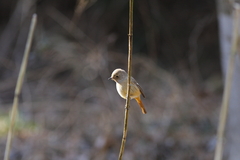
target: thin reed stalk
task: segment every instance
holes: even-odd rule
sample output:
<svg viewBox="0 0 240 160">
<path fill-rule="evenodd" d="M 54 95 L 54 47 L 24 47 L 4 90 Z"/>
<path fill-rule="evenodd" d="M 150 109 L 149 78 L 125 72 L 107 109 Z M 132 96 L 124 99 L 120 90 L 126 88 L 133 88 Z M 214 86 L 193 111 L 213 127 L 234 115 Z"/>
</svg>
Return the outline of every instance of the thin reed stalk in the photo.
<svg viewBox="0 0 240 160">
<path fill-rule="evenodd" d="M 128 80 L 127 85 L 127 97 L 125 107 L 125 112 L 124 123 L 123 132 L 122 141 L 119 154 L 118 160 L 122 160 L 122 157 L 124 152 L 127 135 L 128 121 L 129 110 L 130 106 L 129 107 L 130 101 L 130 91 L 131 87 L 130 85 L 131 81 L 132 65 L 132 61 L 133 43 L 133 0 L 129 0 L 129 25 L 128 42 Z"/>
<path fill-rule="evenodd" d="M 240 5 L 236 3 L 237 4 L 234 4 L 233 23 L 232 43 L 230 56 L 225 80 L 224 88 L 223 99 L 220 113 L 218 129 L 217 136 L 217 143 L 215 153 L 214 160 L 222 160 L 223 155 L 223 151 L 224 139 L 227 117 L 228 116 L 229 100 L 231 91 L 233 74 L 234 70 L 235 59 L 237 51 L 238 37 L 239 36 L 238 32 L 239 28 L 240 12 Z"/>
<path fill-rule="evenodd" d="M 5 160 L 9 160 L 9 156 L 11 147 L 11 143 L 12 139 L 13 131 L 15 123 L 17 112 L 18 109 L 19 95 L 21 91 L 23 82 L 25 75 L 27 65 L 27 61 L 29 56 L 30 48 L 32 43 L 33 35 L 36 26 L 37 20 L 37 15 L 35 14 L 33 14 L 32 18 L 29 32 L 28 37 L 25 48 L 24 55 L 21 66 L 19 74 L 17 81 L 17 84 L 15 89 L 14 98 L 13 104 L 10 116 L 10 124 L 7 137 L 7 141 L 5 150 L 4 159 Z"/>
</svg>

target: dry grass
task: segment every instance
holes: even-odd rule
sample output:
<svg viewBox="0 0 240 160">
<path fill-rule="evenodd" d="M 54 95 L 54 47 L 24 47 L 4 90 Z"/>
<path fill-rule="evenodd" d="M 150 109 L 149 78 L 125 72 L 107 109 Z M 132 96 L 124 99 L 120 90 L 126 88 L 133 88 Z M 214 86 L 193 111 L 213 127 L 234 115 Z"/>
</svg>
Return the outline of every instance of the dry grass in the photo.
<svg viewBox="0 0 240 160">
<path fill-rule="evenodd" d="M 18 114 L 18 110 L 19 96 L 21 92 L 24 78 L 25 78 L 26 69 L 31 46 L 33 38 L 34 32 L 36 26 L 37 20 L 37 16 L 35 13 L 32 17 L 32 19 L 29 31 L 28 37 L 25 48 L 24 55 L 21 65 L 17 82 L 14 94 L 14 97 L 12 109 L 10 115 L 10 121 L 9 126 L 5 151 L 4 158 L 4 160 L 9 160 L 9 157 L 11 149 L 11 144 L 12 138 L 14 134 L 14 128 L 16 121 L 15 123 Z"/>
</svg>

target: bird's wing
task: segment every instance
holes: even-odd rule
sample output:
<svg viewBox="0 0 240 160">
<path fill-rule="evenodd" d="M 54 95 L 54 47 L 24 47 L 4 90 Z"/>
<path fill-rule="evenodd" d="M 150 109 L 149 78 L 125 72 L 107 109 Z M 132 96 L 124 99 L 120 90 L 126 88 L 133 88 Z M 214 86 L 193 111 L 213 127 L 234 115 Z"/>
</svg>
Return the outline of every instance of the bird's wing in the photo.
<svg viewBox="0 0 240 160">
<path fill-rule="evenodd" d="M 133 84 L 134 82 L 139 89 L 143 97 L 145 98 L 145 96 L 140 85 L 138 83 L 134 78 L 132 78 Z"/>
</svg>

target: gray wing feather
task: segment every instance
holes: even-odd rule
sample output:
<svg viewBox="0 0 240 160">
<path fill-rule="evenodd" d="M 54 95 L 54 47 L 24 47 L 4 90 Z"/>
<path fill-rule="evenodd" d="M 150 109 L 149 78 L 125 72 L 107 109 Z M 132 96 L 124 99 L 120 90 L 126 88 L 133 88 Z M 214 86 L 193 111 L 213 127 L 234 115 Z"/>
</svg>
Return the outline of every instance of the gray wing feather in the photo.
<svg viewBox="0 0 240 160">
<path fill-rule="evenodd" d="M 145 98 L 145 96 L 143 92 L 141 87 L 133 77 L 132 78 L 133 83 L 135 83 L 139 89 L 143 97 Z"/>
</svg>

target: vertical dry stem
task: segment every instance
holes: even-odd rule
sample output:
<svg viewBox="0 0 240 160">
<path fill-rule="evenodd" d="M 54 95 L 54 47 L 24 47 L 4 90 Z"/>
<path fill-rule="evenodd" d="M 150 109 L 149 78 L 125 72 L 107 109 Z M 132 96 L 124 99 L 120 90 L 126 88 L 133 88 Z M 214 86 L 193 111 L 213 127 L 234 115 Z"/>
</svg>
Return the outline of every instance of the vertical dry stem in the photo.
<svg viewBox="0 0 240 160">
<path fill-rule="evenodd" d="M 14 100 L 10 117 L 10 124 L 8 133 L 7 138 L 6 148 L 5 149 L 4 160 L 9 160 L 9 156 L 11 147 L 11 143 L 13 131 L 14 126 L 17 112 L 18 106 L 19 95 L 21 90 L 25 74 L 27 63 L 28 58 L 31 45 L 36 24 L 37 20 L 37 16 L 35 13 L 32 17 L 31 25 L 30 28 L 28 37 L 25 48 L 24 55 L 20 70 L 18 78 L 16 87 L 15 89 Z"/>
<path fill-rule="evenodd" d="M 122 160 L 122 158 L 124 151 L 126 140 L 127 134 L 128 118 L 129 112 L 130 94 L 131 72 L 132 68 L 132 60 L 133 42 L 133 0 L 129 0 L 129 25 L 128 42 L 128 74 L 127 97 L 125 107 L 125 116 L 124 121 L 123 134 L 122 141 L 119 154 L 118 160 Z"/>
<path fill-rule="evenodd" d="M 233 29 L 232 38 L 232 44 L 230 56 L 228 66 L 227 73 L 225 81 L 223 97 L 223 99 L 220 113 L 218 129 L 217 138 L 217 145 L 216 147 L 214 160 L 222 160 L 223 152 L 224 136 L 226 123 L 227 119 L 229 103 L 230 94 L 231 90 L 233 73 L 234 71 L 235 57 L 237 50 L 238 36 L 240 13 L 240 6 L 239 4 L 235 4 L 234 7 Z"/>
<path fill-rule="evenodd" d="M 69 26 L 69 31 L 72 32 L 73 28 L 77 26 L 75 25 L 77 20 L 78 20 L 81 15 L 86 8 L 87 6 L 90 2 L 89 0 L 78 0 L 77 3 L 77 5 L 74 11 L 74 14 L 72 18 L 71 22 Z"/>
</svg>

